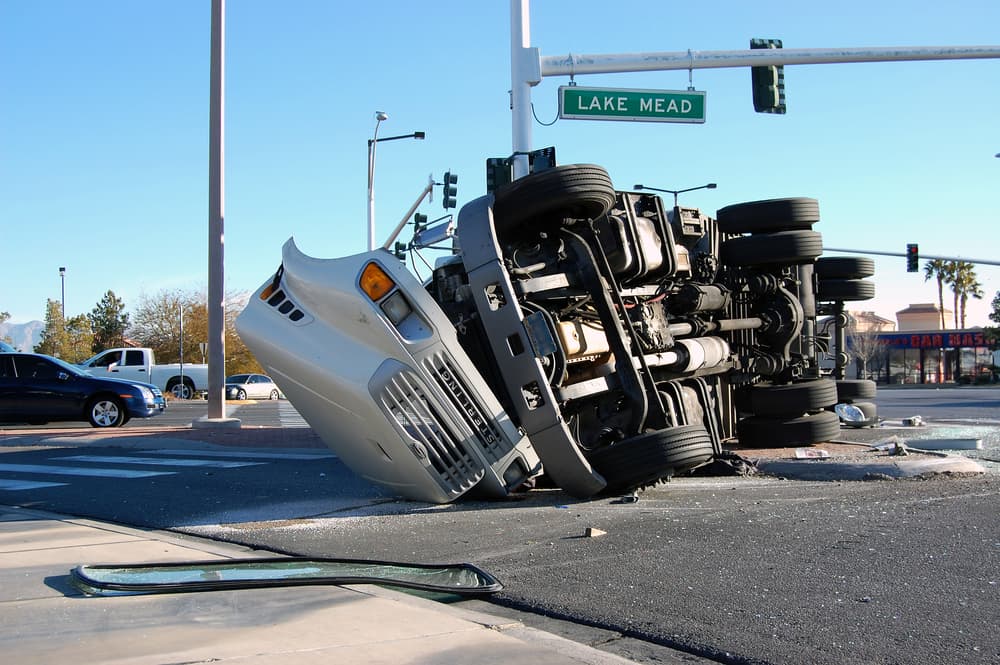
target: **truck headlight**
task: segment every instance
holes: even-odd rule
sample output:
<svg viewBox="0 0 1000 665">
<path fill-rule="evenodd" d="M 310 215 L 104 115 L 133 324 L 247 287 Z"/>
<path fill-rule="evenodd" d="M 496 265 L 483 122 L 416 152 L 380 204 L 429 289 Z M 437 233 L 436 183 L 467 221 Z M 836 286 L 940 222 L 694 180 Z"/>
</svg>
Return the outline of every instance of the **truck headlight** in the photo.
<svg viewBox="0 0 1000 665">
<path fill-rule="evenodd" d="M 394 294 L 387 298 L 381 303 L 380 307 L 393 324 L 397 325 L 411 313 L 412 309 L 403 295 L 400 291 L 396 291 Z"/>
</svg>

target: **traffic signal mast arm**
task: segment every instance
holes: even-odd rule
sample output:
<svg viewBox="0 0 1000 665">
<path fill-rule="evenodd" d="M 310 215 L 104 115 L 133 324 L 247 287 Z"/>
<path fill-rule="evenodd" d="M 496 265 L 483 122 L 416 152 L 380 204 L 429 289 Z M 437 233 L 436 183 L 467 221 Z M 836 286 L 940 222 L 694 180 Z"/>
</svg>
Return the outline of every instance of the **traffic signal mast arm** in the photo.
<svg viewBox="0 0 1000 665">
<path fill-rule="evenodd" d="M 1000 58 L 1000 46 L 917 46 L 911 47 L 890 47 L 767 49 L 714 51 L 653 52 L 618 54 L 574 54 L 554 56 L 538 56 L 538 70 L 541 77 L 631 72 L 810 64 L 819 64 Z"/>
<path fill-rule="evenodd" d="M 964 258 L 962 257 L 931 255 L 920 252 L 919 257 L 920 260 L 928 259 L 950 261 L 963 261 L 967 263 L 986 265 L 1000 265 L 1000 261 L 994 260 Z M 908 257 L 908 252 L 893 252 L 858 249 L 850 249 L 823 247 L 824 252 L 841 252 L 853 254 L 860 254 L 890 256 L 901 257 Z"/>
<path fill-rule="evenodd" d="M 694 51 L 542 56 L 538 48 L 531 45 L 529 0 L 511 0 L 511 93 L 513 174 L 515 179 L 527 175 L 529 170 L 527 156 L 533 149 L 532 142 L 531 87 L 540 83 L 543 77 L 632 72 L 737 67 L 777 66 L 781 65 L 1000 58 L 1000 46 L 876 47 L 847 48 L 761 49 L 718 51 Z"/>
<path fill-rule="evenodd" d="M 390 235 L 382 247 L 384 249 L 389 250 L 392 246 L 394 242 L 417 209 L 426 197 L 430 195 L 436 183 L 432 175 L 428 178 L 428 182 L 411 207 L 403 216 L 401 220 Z"/>
</svg>

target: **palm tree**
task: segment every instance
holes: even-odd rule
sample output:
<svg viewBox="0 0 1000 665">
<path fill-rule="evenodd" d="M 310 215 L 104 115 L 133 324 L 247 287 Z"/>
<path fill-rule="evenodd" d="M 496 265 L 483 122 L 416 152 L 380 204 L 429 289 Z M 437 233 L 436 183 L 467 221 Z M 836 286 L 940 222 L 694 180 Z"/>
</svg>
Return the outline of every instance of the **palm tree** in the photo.
<svg viewBox="0 0 1000 665">
<path fill-rule="evenodd" d="M 942 330 L 946 328 L 943 301 L 943 287 L 948 275 L 948 262 L 941 259 L 933 259 L 926 262 L 924 268 L 924 280 L 928 281 L 933 278 L 937 280 L 938 298 L 940 321 L 940 327 Z"/>
<path fill-rule="evenodd" d="M 978 281 L 974 268 L 974 264 L 964 261 L 956 262 L 951 284 L 953 290 L 955 294 L 957 308 L 956 317 L 960 314 L 961 328 L 965 329 L 966 321 L 966 307 L 969 297 L 979 299 L 983 298 L 982 284 Z"/>
<path fill-rule="evenodd" d="M 958 261 L 945 261 L 945 272 L 944 283 L 948 284 L 953 293 L 953 310 L 954 328 L 959 329 L 959 304 L 961 287 L 956 283 L 960 278 L 960 271 L 959 267 L 962 262 Z"/>
</svg>

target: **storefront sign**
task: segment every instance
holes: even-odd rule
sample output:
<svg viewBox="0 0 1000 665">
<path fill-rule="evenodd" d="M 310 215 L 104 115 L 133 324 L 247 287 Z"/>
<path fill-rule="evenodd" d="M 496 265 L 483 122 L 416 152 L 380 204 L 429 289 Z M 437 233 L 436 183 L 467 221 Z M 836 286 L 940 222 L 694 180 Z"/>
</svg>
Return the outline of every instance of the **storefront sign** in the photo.
<svg viewBox="0 0 1000 665">
<path fill-rule="evenodd" d="M 882 333 L 878 334 L 878 340 L 884 343 L 891 348 L 908 348 L 912 349 L 931 348 L 965 348 L 984 347 L 988 346 L 982 331 L 968 331 L 959 330 L 952 332 L 945 331 L 930 333 Z"/>
</svg>

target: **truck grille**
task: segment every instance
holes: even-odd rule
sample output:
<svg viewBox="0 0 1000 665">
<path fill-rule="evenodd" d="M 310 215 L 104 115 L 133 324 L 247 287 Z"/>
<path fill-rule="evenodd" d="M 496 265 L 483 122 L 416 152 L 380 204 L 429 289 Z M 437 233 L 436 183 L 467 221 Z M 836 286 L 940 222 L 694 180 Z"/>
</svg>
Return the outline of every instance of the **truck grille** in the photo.
<svg viewBox="0 0 1000 665">
<path fill-rule="evenodd" d="M 484 476 L 484 470 L 474 457 L 469 454 L 465 442 L 451 431 L 427 398 L 427 391 L 417 375 L 409 371 L 403 371 L 394 375 L 382 391 L 380 398 L 383 407 L 410 438 L 409 446 L 414 455 L 422 461 L 426 460 L 436 473 L 445 489 L 462 494 L 476 484 Z"/>
<path fill-rule="evenodd" d="M 464 415 L 466 421 L 479 441 L 481 450 L 491 464 L 497 462 L 509 451 L 499 430 L 492 420 L 472 397 L 463 380 L 455 371 L 450 359 L 438 351 L 424 361 L 424 367 L 451 401 L 454 407 Z"/>
</svg>

